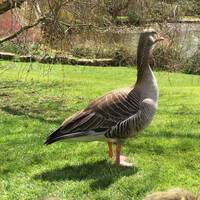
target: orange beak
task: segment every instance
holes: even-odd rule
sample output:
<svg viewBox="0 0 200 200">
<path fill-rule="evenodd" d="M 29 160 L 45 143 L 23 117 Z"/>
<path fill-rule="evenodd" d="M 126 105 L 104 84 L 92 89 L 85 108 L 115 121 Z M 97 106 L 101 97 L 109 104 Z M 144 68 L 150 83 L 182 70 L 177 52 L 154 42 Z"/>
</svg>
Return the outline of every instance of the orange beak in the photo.
<svg viewBox="0 0 200 200">
<path fill-rule="evenodd" d="M 158 35 L 155 41 L 156 42 L 163 41 L 165 38 L 159 35 Z"/>
</svg>

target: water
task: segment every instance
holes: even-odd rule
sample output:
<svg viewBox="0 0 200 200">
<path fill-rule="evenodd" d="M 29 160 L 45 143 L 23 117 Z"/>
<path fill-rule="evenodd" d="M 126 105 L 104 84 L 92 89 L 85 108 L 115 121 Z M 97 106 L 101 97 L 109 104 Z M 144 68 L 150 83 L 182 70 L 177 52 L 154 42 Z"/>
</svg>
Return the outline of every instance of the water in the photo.
<svg viewBox="0 0 200 200">
<path fill-rule="evenodd" d="M 192 56 L 195 52 L 196 51 L 197 51 L 200 46 L 200 24 L 194 23 L 184 23 L 182 24 L 177 24 L 176 26 L 178 29 L 178 34 L 177 39 L 178 43 L 182 48 L 182 52 L 188 57 Z"/>
<path fill-rule="evenodd" d="M 68 43 L 67 49 L 70 50 L 73 48 L 92 48 L 98 50 L 99 48 L 99 51 L 103 49 L 108 51 L 114 49 L 118 48 L 122 46 L 126 48 L 130 54 L 135 54 L 137 46 L 139 35 L 143 28 L 129 27 L 117 27 L 119 28 L 104 30 L 96 31 L 92 30 L 88 31 L 83 31 L 78 34 L 74 34 L 69 38 L 70 43 Z M 172 33 L 176 32 L 175 39 L 180 47 L 183 54 L 188 57 L 192 56 L 197 49 L 200 45 L 200 23 L 169 23 L 164 26 L 166 31 Z M 153 25 L 151 26 L 158 30 L 158 25 Z"/>
</svg>

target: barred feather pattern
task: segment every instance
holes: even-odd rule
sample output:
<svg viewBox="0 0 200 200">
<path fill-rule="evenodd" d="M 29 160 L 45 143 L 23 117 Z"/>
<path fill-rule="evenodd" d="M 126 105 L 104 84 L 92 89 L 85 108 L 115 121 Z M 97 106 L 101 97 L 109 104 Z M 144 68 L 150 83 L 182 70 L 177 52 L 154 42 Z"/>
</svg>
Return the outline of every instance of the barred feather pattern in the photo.
<svg viewBox="0 0 200 200">
<path fill-rule="evenodd" d="M 108 129 L 120 122 L 126 119 L 137 112 L 139 108 L 139 102 L 140 98 L 138 93 L 132 88 L 126 88 L 122 90 L 119 90 L 121 91 L 116 90 L 101 97 L 95 101 L 90 104 L 89 105 L 86 109 L 74 115 L 71 119 L 67 119 L 63 124 L 61 128 L 61 131 L 67 133 L 74 132 L 82 130 L 93 130 L 99 128 L 106 128 Z"/>
<path fill-rule="evenodd" d="M 135 135 L 144 129 L 151 121 L 156 111 L 156 103 L 151 99 L 146 98 L 141 102 L 139 111 L 134 115 L 133 115 L 127 119 L 121 122 L 117 123 L 117 125 L 113 127 L 105 133 L 105 136 L 109 138 L 113 138 L 124 139 Z"/>
</svg>

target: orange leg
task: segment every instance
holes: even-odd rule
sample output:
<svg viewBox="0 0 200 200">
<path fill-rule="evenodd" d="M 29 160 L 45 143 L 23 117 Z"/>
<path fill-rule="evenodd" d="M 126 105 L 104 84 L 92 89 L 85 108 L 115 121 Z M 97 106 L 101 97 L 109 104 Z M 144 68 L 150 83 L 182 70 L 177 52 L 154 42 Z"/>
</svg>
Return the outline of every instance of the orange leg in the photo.
<svg viewBox="0 0 200 200">
<path fill-rule="evenodd" d="M 112 158 L 113 156 L 112 144 L 113 143 L 108 141 L 108 147 L 109 151 L 108 154 L 109 152 L 109 157 Z"/>
<path fill-rule="evenodd" d="M 116 153 L 115 157 L 116 155 L 116 160 L 115 161 L 116 165 L 128 167 L 132 167 L 134 165 L 131 163 L 126 162 L 127 159 L 129 159 L 125 156 L 120 155 L 122 146 L 121 144 L 116 144 Z"/>
<path fill-rule="evenodd" d="M 121 144 L 116 144 L 116 158 L 115 163 L 118 165 L 120 165 L 120 158 L 121 148 Z"/>
</svg>

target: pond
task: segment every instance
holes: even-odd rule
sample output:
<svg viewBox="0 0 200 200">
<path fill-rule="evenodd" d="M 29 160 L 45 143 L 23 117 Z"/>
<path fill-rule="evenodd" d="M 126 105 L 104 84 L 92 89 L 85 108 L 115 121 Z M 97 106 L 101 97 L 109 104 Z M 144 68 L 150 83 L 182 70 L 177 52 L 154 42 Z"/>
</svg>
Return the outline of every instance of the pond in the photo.
<svg viewBox="0 0 200 200">
<path fill-rule="evenodd" d="M 78 34 L 73 34 L 70 38 L 70 43 L 68 43 L 67 48 L 69 50 L 76 48 L 92 48 L 100 51 L 103 49 L 108 51 L 115 48 L 123 46 L 128 50 L 130 54 L 135 54 L 137 47 L 138 38 L 140 33 L 144 28 L 121 26 L 123 27 L 116 27 L 111 29 L 101 30 L 96 31 L 96 30 L 85 31 L 85 30 Z M 172 34 L 175 33 L 175 39 L 178 45 L 185 56 L 190 57 L 198 48 L 200 44 L 200 23 L 166 23 L 163 28 Z M 159 30 L 158 25 L 150 25 L 157 30 Z M 162 31 L 161 32 L 162 35 Z"/>
</svg>

